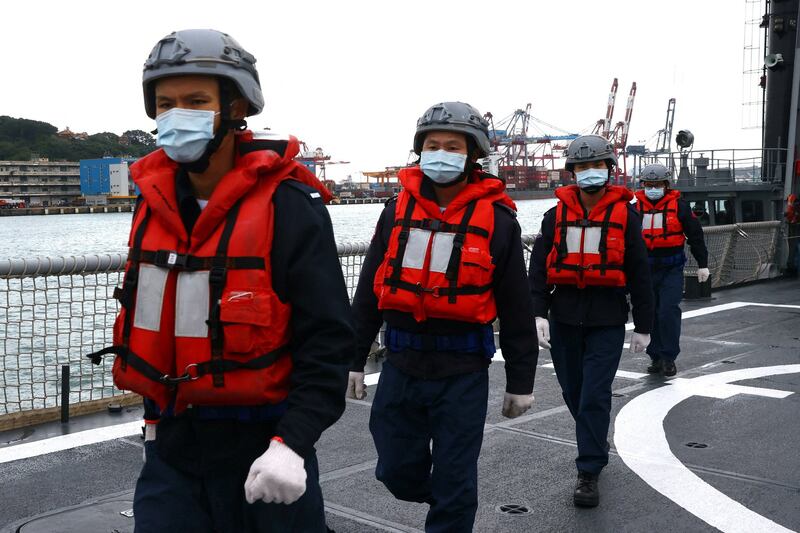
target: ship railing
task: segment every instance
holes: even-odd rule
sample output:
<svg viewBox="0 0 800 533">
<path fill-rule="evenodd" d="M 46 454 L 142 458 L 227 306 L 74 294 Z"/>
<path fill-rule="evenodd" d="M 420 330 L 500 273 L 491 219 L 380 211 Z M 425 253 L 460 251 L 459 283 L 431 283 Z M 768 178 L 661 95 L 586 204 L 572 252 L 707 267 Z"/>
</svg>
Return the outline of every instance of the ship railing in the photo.
<svg viewBox="0 0 800 533">
<path fill-rule="evenodd" d="M 704 150 L 694 149 L 683 152 L 672 152 L 660 154 L 646 154 L 637 156 L 635 168 L 640 169 L 648 164 L 655 163 L 664 164 L 673 170 L 673 182 L 680 187 L 697 186 L 713 186 L 739 184 L 759 184 L 782 183 L 786 174 L 787 150 L 774 148 L 755 148 L 753 149 L 722 149 Z"/>
<path fill-rule="evenodd" d="M 85 355 L 111 344 L 113 323 L 118 310 L 118 303 L 113 297 L 114 288 L 120 285 L 126 260 L 125 253 L 71 257 L 13 259 L 0 261 L 0 431 L 60 417 L 63 366 L 69 367 L 68 394 L 69 412 L 73 414 L 106 408 L 110 402 L 139 401 L 139 399 L 115 388 L 111 377 L 112 359 L 107 357 L 99 366 L 92 365 Z M 775 259 L 780 230 L 778 221 L 706 228 L 713 287 L 719 287 L 777 275 Z M 349 297 L 353 298 L 369 242 L 339 243 L 337 249 Z M 522 237 L 527 265 L 535 236 L 527 235 Z M 696 276 L 696 264 L 691 259 L 686 268 L 686 276 Z"/>
</svg>

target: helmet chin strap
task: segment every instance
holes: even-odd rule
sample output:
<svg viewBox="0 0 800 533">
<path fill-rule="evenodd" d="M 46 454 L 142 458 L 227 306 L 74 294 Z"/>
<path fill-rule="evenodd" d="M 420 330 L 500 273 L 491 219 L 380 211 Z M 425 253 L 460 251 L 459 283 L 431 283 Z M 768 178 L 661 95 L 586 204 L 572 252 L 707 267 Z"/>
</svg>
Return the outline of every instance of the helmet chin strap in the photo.
<svg viewBox="0 0 800 533">
<path fill-rule="evenodd" d="M 588 194 L 593 194 L 598 192 L 607 186 L 604 184 L 602 185 L 593 185 L 585 187 L 580 187 L 580 189 Z"/>
<path fill-rule="evenodd" d="M 231 99 L 225 83 L 220 82 L 219 85 L 221 109 L 220 108 L 221 117 L 220 124 L 214 136 L 208 143 L 201 157 L 195 161 L 187 163 L 180 163 L 178 166 L 188 172 L 199 174 L 205 172 L 208 168 L 210 164 L 210 159 L 219 147 L 227 134 L 230 130 L 241 129 L 245 128 L 247 124 L 244 119 L 230 119 L 230 113 Z"/>
</svg>

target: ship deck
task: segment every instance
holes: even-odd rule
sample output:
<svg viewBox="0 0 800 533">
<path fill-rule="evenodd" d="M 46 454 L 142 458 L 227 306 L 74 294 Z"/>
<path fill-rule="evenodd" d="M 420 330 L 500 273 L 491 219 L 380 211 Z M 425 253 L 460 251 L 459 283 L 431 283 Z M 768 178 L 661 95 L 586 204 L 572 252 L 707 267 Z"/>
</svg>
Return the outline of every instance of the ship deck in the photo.
<svg viewBox="0 0 800 533">
<path fill-rule="evenodd" d="M 576 448 L 573 421 L 564 405 L 547 350 L 541 352 L 536 380 L 534 409 L 524 416 L 510 421 L 499 414 L 505 385 L 502 359 L 491 365 L 489 410 L 479 468 L 480 503 L 474 531 L 489 532 L 580 531 L 800 531 L 800 280 L 778 280 L 715 292 L 709 301 L 684 301 L 682 352 L 677 362 L 679 374 L 671 379 L 645 374 L 647 356 L 625 352 L 614 384 L 610 462 L 600 478 L 601 506 L 591 510 L 572 506 Z M 133 519 L 121 513 L 131 509 L 132 491 L 141 466 L 140 409 L 132 407 L 119 414 L 98 414 L 74 419 L 68 424 L 53 423 L 0 433 L 0 526 L 3 532 L 48 532 L 133 531 Z M 376 455 L 367 426 L 374 384 L 366 401 L 349 401 L 342 419 L 325 433 L 317 445 L 328 524 L 336 532 L 423 531 L 427 505 L 397 502 L 374 477 Z"/>
</svg>

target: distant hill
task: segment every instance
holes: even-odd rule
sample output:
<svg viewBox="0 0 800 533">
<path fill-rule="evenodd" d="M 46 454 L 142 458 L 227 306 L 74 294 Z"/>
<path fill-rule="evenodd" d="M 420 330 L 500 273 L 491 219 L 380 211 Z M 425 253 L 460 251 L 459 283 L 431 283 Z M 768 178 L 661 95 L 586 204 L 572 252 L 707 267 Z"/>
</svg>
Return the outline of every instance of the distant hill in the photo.
<svg viewBox="0 0 800 533">
<path fill-rule="evenodd" d="M 32 153 L 54 160 L 78 161 L 82 159 L 101 158 L 105 156 L 117 157 L 124 156 L 141 157 L 156 149 L 155 138 L 149 133 L 139 130 L 128 130 L 120 136 L 107 132 L 90 135 L 71 133 L 68 129 L 59 133 L 59 129 L 49 123 L 0 115 L 0 160 L 30 160 Z"/>
</svg>

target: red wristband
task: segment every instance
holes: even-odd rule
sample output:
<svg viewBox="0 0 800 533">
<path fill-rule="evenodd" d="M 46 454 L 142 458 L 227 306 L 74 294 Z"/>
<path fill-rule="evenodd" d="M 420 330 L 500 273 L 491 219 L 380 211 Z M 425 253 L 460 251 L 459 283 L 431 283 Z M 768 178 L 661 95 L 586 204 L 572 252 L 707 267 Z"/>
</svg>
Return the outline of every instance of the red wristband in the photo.
<svg viewBox="0 0 800 533">
<path fill-rule="evenodd" d="M 269 440 L 274 441 L 276 441 L 282 444 L 285 444 L 283 439 L 279 436 L 274 436 Z"/>
</svg>

